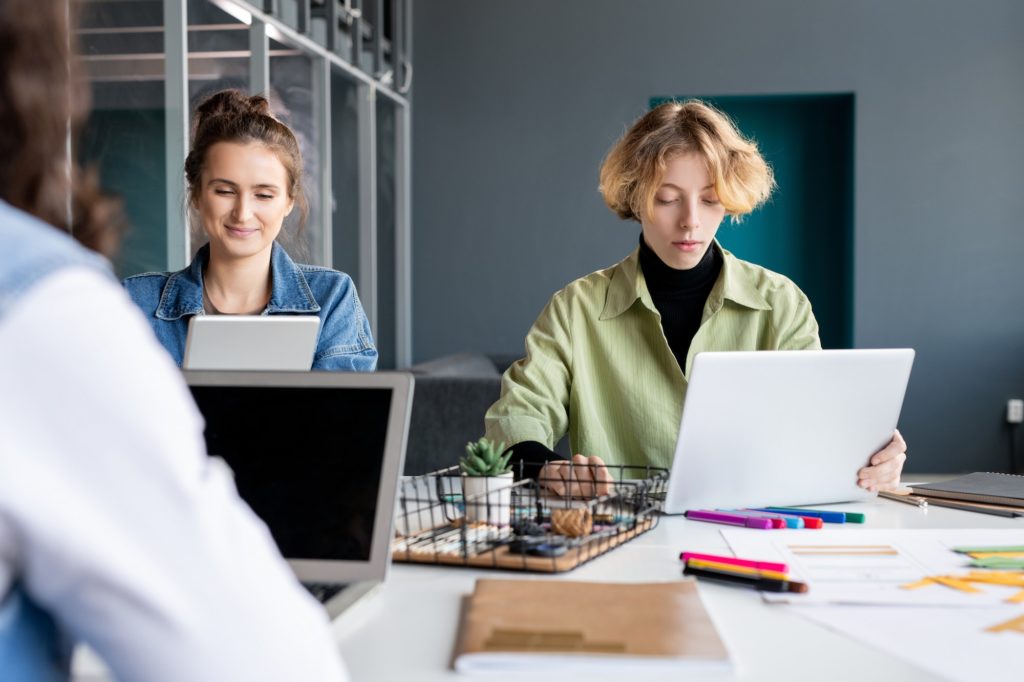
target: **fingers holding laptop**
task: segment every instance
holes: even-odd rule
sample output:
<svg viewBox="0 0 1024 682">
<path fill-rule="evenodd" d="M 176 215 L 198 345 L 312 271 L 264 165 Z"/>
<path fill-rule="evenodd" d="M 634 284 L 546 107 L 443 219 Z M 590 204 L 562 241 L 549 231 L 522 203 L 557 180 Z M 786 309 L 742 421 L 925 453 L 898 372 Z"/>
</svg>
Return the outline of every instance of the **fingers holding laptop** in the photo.
<svg viewBox="0 0 1024 682">
<path fill-rule="evenodd" d="M 541 484 L 552 492 L 562 497 L 589 498 L 610 494 L 613 478 L 601 457 L 576 454 L 571 461 L 561 460 L 548 462 L 541 470 L 538 479 Z"/>
<path fill-rule="evenodd" d="M 894 490 L 900 487 L 900 479 L 903 466 L 906 459 L 906 443 L 901 434 L 896 430 L 890 442 L 883 449 L 872 455 L 867 466 L 858 471 L 858 485 L 873 492 L 885 490 Z"/>
</svg>

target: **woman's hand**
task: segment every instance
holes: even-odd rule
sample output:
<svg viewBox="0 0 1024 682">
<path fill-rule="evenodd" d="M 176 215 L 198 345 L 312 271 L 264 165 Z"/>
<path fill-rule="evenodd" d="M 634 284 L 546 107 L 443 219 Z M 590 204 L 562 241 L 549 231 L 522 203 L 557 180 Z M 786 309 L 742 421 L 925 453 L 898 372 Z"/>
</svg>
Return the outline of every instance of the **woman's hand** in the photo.
<svg viewBox="0 0 1024 682">
<path fill-rule="evenodd" d="M 590 498 L 602 496 L 610 493 L 613 479 L 602 459 L 596 456 L 587 457 L 577 453 L 570 461 L 562 460 L 549 462 L 542 468 L 537 478 L 541 486 L 562 497 L 573 498 Z"/>
<path fill-rule="evenodd" d="M 889 444 L 870 458 L 869 465 L 858 471 L 858 485 L 872 492 L 896 490 L 900 487 L 901 472 L 906 458 L 906 443 L 897 429 Z"/>
</svg>

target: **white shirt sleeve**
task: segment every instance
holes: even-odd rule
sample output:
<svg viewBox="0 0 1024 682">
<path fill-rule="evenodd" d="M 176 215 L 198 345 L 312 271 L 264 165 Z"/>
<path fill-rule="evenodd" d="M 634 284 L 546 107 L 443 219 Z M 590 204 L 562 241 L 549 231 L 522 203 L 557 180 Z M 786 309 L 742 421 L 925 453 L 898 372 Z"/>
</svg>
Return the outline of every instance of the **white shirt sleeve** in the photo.
<svg viewBox="0 0 1024 682">
<path fill-rule="evenodd" d="M 180 374 L 126 294 L 116 284 L 87 269 L 66 269 L 39 283 L 0 320 L 0 597 L 15 576 L 72 636 L 92 646 L 120 680 L 346 680 L 325 612 L 300 586 L 275 548 L 267 529 L 237 495 L 227 468 L 206 456 L 201 419 Z M 253 415 L 252 429 L 263 428 L 267 414 Z"/>
</svg>

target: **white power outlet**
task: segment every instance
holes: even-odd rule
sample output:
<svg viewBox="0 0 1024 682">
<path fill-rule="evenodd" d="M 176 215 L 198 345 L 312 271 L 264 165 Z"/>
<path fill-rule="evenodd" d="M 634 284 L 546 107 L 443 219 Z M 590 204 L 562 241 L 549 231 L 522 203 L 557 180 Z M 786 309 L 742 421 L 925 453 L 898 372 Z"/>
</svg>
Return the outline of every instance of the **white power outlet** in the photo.
<svg viewBox="0 0 1024 682">
<path fill-rule="evenodd" d="M 1010 399 L 1007 403 L 1006 419 L 1009 424 L 1019 424 L 1024 422 L 1024 400 L 1020 399 Z"/>
</svg>

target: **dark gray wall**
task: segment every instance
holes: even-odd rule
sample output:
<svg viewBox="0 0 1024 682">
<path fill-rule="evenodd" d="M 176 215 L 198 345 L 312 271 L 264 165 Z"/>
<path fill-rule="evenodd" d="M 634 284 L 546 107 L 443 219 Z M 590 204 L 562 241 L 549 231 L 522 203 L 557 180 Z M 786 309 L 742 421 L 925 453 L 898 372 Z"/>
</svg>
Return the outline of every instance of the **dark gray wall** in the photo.
<svg viewBox="0 0 1024 682">
<path fill-rule="evenodd" d="M 417 361 L 462 350 L 505 352 L 521 350 L 527 328 L 552 293 L 576 277 L 618 261 L 635 243 L 637 228 L 612 217 L 596 193 L 597 169 L 607 148 L 655 95 L 855 92 L 854 340 L 857 347 L 912 346 L 918 353 L 901 424 L 910 444 L 910 471 L 1007 469 L 1009 433 L 1003 421 L 1006 399 L 1024 395 L 1024 231 L 1024 196 L 1019 173 L 1024 155 L 1024 4 L 1017 0 L 938 1 L 750 0 L 715 3 L 674 0 L 429 0 L 415 3 L 416 79 L 414 110 L 414 350 Z"/>
</svg>

